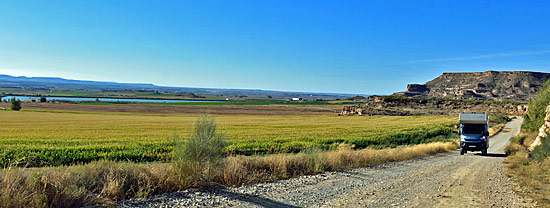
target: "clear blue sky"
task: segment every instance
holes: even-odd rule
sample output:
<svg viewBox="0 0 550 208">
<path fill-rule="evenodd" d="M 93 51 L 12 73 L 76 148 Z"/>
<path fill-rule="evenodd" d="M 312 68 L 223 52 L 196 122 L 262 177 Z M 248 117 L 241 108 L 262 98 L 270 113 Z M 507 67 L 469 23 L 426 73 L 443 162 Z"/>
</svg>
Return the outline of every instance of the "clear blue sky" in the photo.
<svg viewBox="0 0 550 208">
<path fill-rule="evenodd" d="M 501 70 L 526 70 L 550 72 L 550 1 L 539 0 L 509 1 L 464 1 L 423 1 L 419 0 L 341 1 L 254 0 L 142 1 L 131 0 L 102 1 L 98 0 L 44 1 L 0 0 L 0 74 L 32 76 L 54 76 L 63 78 L 156 84 L 166 86 L 225 88 L 246 88 L 275 90 L 369 94 L 386 94 L 405 90 L 407 83 L 424 83 L 446 72 Z"/>
</svg>

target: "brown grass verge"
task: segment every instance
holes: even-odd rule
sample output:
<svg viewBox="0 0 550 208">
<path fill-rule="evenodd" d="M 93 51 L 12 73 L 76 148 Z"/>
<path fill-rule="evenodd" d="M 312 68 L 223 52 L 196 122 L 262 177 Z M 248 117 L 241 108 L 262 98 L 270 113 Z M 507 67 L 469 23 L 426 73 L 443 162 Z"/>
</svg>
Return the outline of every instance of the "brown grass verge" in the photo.
<svg viewBox="0 0 550 208">
<path fill-rule="evenodd" d="M 180 185 L 170 172 L 170 169 L 156 172 L 154 168 L 125 162 L 97 161 L 86 165 L 51 168 L 26 169 L 22 168 L 9 168 L 1 170 L 0 181 L 0 207 L 77 207 L 98 204 L 111 205 L 119 200 L 137 197 L 141 198 L 185 188 Z"/>
<path fill-rule="evenodd" d="M 528 146 L 532 143 L 538 132 L 530 132 L 522 131 L 518 136 L 512 139 L 510 143 L 506 148 L 506 152 L 508 155 L 505 162 L 507 164 L 508 168 L 507 174 L 514 177 L 517 181 L 526 191 L 520 194 L 526 194 L 536 200 L 541 207 L 550 207 L 550 157 L 541 162 L 534 161 L 529 158 L 529 151 L 527 150 Z"/>
<path fill-rule="evenodd" d="M 66 167 L 29 169 L 19 168 L 8 168 L 0 171 L 0 207 L 76 207 L 97 204 L 112 205 L 120 200 L 131 198 L 145 198 L 152 195 L 186 189 L 191 186 L 175 174 L 170 164 L 152 164 L 142 165 L 124 162 L 98 161 L 83 165 Z M 313 149 L 297 154 L 282 154 L 262 157 L 258 156 L 239 156 L 229 157 L 224 159 L 223 171 L 213 178 L 214 182 L 230 186 L 234 186 L 259 182 L 271 181 L 330 171 L 346 170 L 353 168 L 374 166 L 387 162 L 406 160 L 431 154 L 454 150 L 458 147 L 455 143 L 437 143 L 433 143 L 387 149 L 365 149 L 356 151 L 349 145 L 340 145 L 336 150 L 324 151 Z"/>
<path fill-rule="evenodd" d="M 229 186 L 236 186 L 251 183 L 270 181 L 320 173 L 326 171 L 337 171 L 355 168 L 375 166 L 386 162 L 401 161 L 436 153 L 455 150 L 458 146 L 454 143 L 437 143 L 421 144 L 419 145 L 377 150 L 373 149 L 354 150 L 350 145 L 340 145 L 336 150 L 324 152 L 316 150 L 310 150 L 303 153 L 291 155 L 287 154 L 276 155 L 264 157 L 256 156 L 246 157 L 242 156 L 230 157 L 226 159 L 226 164 L 222 181 L 218 181 Z"/>
</svg>

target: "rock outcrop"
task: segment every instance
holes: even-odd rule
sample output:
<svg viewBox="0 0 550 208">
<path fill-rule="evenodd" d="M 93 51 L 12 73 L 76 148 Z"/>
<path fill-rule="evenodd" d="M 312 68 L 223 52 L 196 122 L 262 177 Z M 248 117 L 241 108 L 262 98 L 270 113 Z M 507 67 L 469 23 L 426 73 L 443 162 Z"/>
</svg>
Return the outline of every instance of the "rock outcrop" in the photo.
<svg viewBox="0 0 550 208">
<path fill-rule="evenodd" d="M 400 116 L 433 115 L 456 115 L 461 112 L 507 112 L 508 114 L 521 116 L 528 112 L 528 108 L 527 104 L 515 101 L 509 101 L 501 102 L 478 100 L 462 100 L 450 99 L 428 98 L 412 98 L 393 96 L 369 96 L 366 103 L 364 104 L 349 106 L 345 106 L 339 114 L 340 116 L 355 115 L 362 115 L 366 116 L 379 115 Z"/>
<path fill-rule="evenodd" d="M 539 134 L 537 136 L 535 140 L 530 146 L 528 149 L 531 151 L 537 146 L 541 144 L 541 141 L 542 139 L 547 137 L 547 131 L 549 131 L 550 129 L 550 105 L 548 105 L 546 111 L 545 121 L 544 123 L 539 130 Z"/>
<path fill-rule="evenodd" d="M 431 98 L 429 97 L 440 98 L 463 99 L 496 100 L 520 100 L 525 101 L 534 97 L 539 88 L 546 80 L 550 79 L 550 73 L 522 71 L 489 71 L 485 72 L 465 73 L 446 73 L 424 84 L 408 84 L 407 91 L 395 93 L 392 95 L 411 97 Z"/>
</svg>

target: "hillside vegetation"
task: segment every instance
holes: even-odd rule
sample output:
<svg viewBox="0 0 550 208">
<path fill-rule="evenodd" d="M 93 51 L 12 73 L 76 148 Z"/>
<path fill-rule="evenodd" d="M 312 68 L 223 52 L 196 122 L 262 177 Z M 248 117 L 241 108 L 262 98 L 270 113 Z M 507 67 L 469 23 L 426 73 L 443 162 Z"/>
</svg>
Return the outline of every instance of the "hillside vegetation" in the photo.
<svg viewBox="0 0 550 208">
<path fill-rule="evenodd" d="M 547 107 L 550 103 L 550 80 L 547 80 L 539 91 L 536 98 L 529 101 L 529 112 L 525 117 L 522 127 L 522 133 L 518 136 L 512 139 L 509 145 L 506 149 L 508 156 L 506 160 L 509 168 L 509 173 L 517 178 L 519 183 L 527 189 L 529 195 L 535 199 L 544 207 L 550 206 L 550 138 L 542 138 L 540 145 L 533 149 L 533 151 L 529 151 L 528 148 L 533 142 L 537 136 L 539 128 L 544 124 L 547 115 L 546 111 Z"/>
<path fill-rule="evenodd" d="M 537 131 L 543 125 L 545 116 L 546 116 L 546 111 L 545 113 L 547 107 L 550 103 L 550 79 L 545 82 L 536 95 L 536 99 L 531 99 L 528 104 L 529 108 L 528 114 L 524 116 L 524 122 L 522 128 L 529 131 Z"/>
</svg>

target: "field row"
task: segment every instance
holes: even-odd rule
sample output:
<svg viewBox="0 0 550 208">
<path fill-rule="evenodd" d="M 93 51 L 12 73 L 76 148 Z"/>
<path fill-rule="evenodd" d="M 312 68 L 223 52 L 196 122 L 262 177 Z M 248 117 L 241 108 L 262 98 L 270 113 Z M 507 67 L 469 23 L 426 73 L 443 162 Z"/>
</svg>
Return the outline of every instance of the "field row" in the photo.
<svg viewBox="0 0 550 208">
<path fill-rule="evenodd" d="M 0 165 L 5 166 L 9 163 L 15 163 L 21 166 L 50 166 L 83 163 L 99 159 L 122 160 L 137 162 L 168 161 L 171 156 L 173 139 L 175 135 L 186 137 L 191 134 L 197 116 L 185 115 L 149 115 L 75 112 L 26 112 L 0 111 Z M 227 135 L 230 144 L 226 149 L 227 154 L 257 154 L 291 152 L 298 152 L 313 146 L 325 148 L 329 148 L 343 142 L 353 144 L 358 148 L 371 147 L 389 147 L 405 144 L 415 144 L 444 139 L 453 134 L 452 127 L 456 122 L 456 118 L 447 116 L 405 117 L 387 117 L 383 116 L 365 117 L 343 117 L 319 115 L 305 116 L 215 116 L 220 131 Z"/>
</svg>

